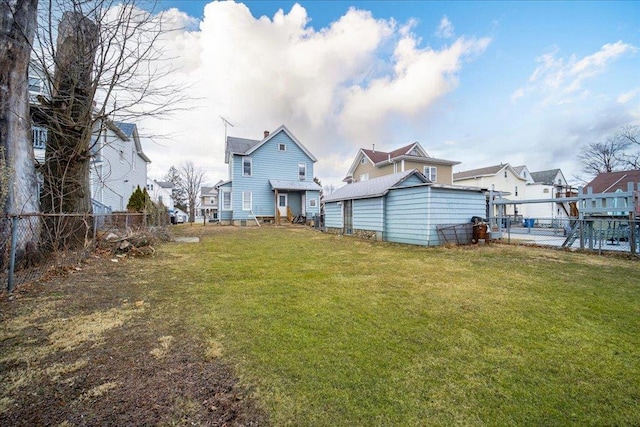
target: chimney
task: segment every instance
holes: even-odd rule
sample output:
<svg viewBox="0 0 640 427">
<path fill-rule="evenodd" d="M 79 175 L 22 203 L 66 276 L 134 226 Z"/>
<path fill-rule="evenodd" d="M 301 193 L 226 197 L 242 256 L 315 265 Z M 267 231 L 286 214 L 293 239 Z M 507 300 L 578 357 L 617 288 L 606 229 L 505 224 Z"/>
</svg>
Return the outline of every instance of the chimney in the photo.
<svg viewBox="0 0 640 427">
<path fill-rule="evenodd" d="M 373 144 L 372 152 L 376 153 L 375 152 L 375 144 Z"/>
<path fill-rule="evenodd" d="M 267 130 L 265 130 L 264 133 L 264 138 L 267 138 L 269 136 L 270 132 Z"/>
</svg>

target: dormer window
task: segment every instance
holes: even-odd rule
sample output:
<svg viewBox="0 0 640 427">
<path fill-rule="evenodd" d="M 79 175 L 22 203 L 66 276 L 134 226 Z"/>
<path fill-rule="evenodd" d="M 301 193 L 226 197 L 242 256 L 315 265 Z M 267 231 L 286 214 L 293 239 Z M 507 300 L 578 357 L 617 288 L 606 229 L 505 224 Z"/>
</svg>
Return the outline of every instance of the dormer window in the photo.
<svg viewBox="0 0 640 427">
<path fill-rule="evenodd" d="M 278 151 L 281 152 L 286 152 L 286 144 L 282 143 L 279 143 L 278 146 Z"/>
</svg>

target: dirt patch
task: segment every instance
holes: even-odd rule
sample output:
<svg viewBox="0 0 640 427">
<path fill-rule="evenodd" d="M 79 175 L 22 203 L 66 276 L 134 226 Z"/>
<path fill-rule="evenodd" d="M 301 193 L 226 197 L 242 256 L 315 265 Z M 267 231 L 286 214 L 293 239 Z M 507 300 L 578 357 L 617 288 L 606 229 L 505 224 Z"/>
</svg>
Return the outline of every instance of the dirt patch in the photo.
<svg viewBox="0 0 640 427">
<path fill-rule="evenodd" d="M 249 391 L 240 387 L 232 369 L 221 360 L 222 348 L 212 341 L 202 339 L 186 327 L 184 320 L 163 314 L 161 300 L 151 284 L 136 278 L 135 263 L 122 262 L 112 263 L 109 258 L 94 258 L 80 269 L 53 279 L 46 283 L 21 287 L 11 301 L 3 293 L 0 304 L 0 425 L 55 425 L 74 426 L 97 425 L 193 425 L 222 426 L 267 424 L 267 418 L 252 399 Z"/>
</svg>

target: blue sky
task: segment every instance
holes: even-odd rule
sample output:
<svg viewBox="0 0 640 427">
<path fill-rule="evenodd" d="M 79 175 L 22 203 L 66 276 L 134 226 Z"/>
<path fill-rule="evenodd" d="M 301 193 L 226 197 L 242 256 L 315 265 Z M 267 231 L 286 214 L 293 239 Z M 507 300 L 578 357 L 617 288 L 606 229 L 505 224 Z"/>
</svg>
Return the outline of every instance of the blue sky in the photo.
<svg viewBox="0 0 640 427">
<path fill-rule="evenodd" d="M 172 14 L 177 30 L 167 45 L 185 81 L 196 83 L 198 100 L 188 114 L 170 123 L 148 123 L 173 135 L 167 147 L 145 147 L 153 161 L 150 174 L 160 177 L 175 161 L 190 160 L 206 169 L 211 182 L 226 178 L 224 160 L 224 130 L 219 115 L 234 123 L 228 134 L 259 139 L 262 131 L 286 124 L 318 158 L 315 174 L 324 182 L 339 185 L 359 147 L 389 150 L 418 140 L 432 157 L 461 161 L 455 172 L 502 163 L 526 164 L 531 171 L 561 168 L 569 180 L 581 172 L 574 156 L 581 145 L 608 137 L 625 125 L 640 125 L 640 2 L 456 2 L 247 1 L 242 4 L 184 0 L 160 2 L 160 8 Z"/>
</svg>

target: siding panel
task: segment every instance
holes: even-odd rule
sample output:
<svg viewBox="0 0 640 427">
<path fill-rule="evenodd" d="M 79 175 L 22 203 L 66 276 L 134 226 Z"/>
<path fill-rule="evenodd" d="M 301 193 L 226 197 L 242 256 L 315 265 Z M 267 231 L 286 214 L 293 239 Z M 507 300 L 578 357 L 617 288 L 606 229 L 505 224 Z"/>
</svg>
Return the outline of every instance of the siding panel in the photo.
<svg viewBox="0 0 640 427">
<path fill-rule="evenodd" d="M 431 187 L 421 186 L 417 187 L 390 190 L 386 197 L 386 207 L 385 230 L 384 240 L 392 242 L 425 245 L 429 244 L 427 231 L 428 211 L 428 200 L 427 195 Z"/>
<path fill-rule="evenodd" d="M 343 228 L 342 205 L 338 205 L 338 202 L 331 202 L 325 204 L 325 227 L 332 228 Z"/>
<path fill-rule="evenodd" d="M 353 228 L 357 230 L 369 230 L 382 232 L 384 225 L 383 214 L 384 210 L 383 207 L 384 205 L 382 196 L 377 198 L 353 200 Z"/>
</svg>

